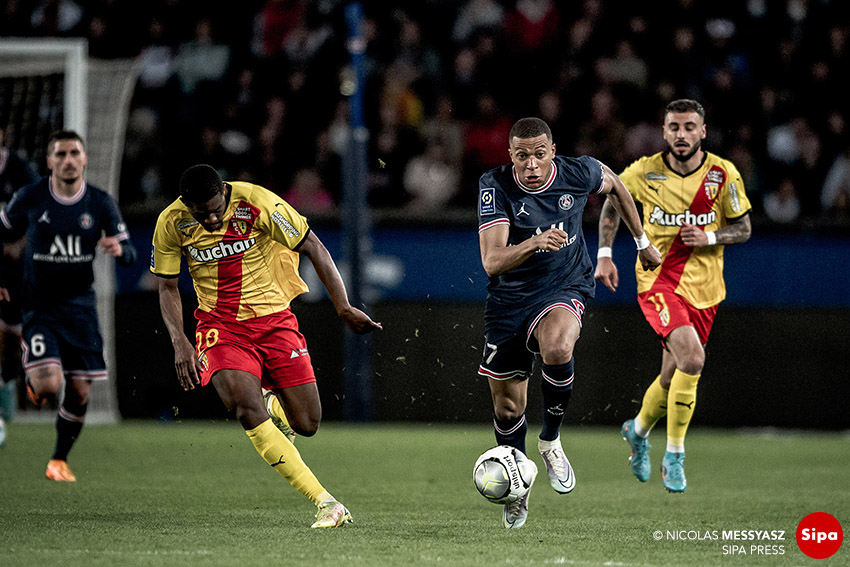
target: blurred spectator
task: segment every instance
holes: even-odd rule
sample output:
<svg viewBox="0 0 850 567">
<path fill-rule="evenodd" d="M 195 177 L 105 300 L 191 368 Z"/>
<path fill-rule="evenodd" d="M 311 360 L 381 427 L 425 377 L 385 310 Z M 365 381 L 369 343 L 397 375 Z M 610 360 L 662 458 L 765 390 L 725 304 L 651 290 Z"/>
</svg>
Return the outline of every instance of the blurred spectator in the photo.
<svg viewBox="0 0 850 567">
<path fill-rule="evenodd" d="M 776 190 L 769 193 L 765 196 L 764 203 L 764 211 L 771 220 L 778 223 L 787 224 L 795 222 L 800 218 L 801 208 L 799 200 L 793 179 L 789 177 L 783 177 L 780 181 Z"/>
<path fill-rule="evenodd" d="M 175 60 L 176 71 L 183 94 L 194 94 L 199 83 L 206 82 L 213 83 L 221 80 L 228 68 L 230 60 L 230 46 L 216 43 L 213 33 L 213 28 L 211 20 L 207 18 L 202 18 L 196 23 L 194 36 L 191 40 L 181 43 L 178 48 Z"/>
<path fill-rule="evenodd" d="M 301 169 L 295 174 L 292 184 L 282 196 L 286 201 L 304 215 L 326 214 L 333 211 L 336 205 L 331 194 L 325 186 L 322 179 L 317 171 L 313 169 Z"/>
<path fill-rule="evenodd" d="M 437 100 L 434 112 L 431 116 L 427 116 L 422 127 L 422 134 L 427 144 L 437 142 L 442 145 L 446 163 L 459 170 L 462 164 L 464 149 L 464 128 L 462 123 L 454 117 L 453 110 L 454 103 L 451 98 L 442 94 Z"/>
<path fill-rule="evenodd" d="M 470 188 L 461 195 L 460 203 L 466 205 L 474 203 L 477 198 L 477 179 L 485 172 L 504 163 L 507 154 L 509 142 L 508 138 L 513 122 L 512 118 L 502 111 L 495 99 L 488 91 L 478 95 L 476 99 L 476 112 L 472 119 L 467 122 L 465 132 L 466 147 L 462 181 L 464 187 Z"/>
<path fill-rule="evenodd" d="M 846 219 L 850 218 L 850 144 L 845 143 L 842 151 L 833 161 L 827 173 L 820 195 L 820 202 L 822 210 L 828 217 L 842 217 Z"/>
<path fill-rule="evenodd" d="M 500 3 L 494 0 L 467 0 L 459 10 L 455 20 L 452 35 L 452 39 L 459 44 L 464 44 L 474 33 L 482 28 L 501 29 L 504 17 L 504 11 Z"/>
<path fill-rule="evenodd" d="M 72 0 L 42 0 L 35 5 L 30 20 L 32 28 L 38 35 L 55 36 L 77 35 L 77 31 L 83 23 L 85 12 L 82 6 Z"/>
<path fill-rule="evenodd" d="M 423 154 L 414 157 L 410 160 L 405 168 L 403 181 L 405 190 L 409 198 L 407 208 L 413 212 L 426 214 L 440 211 L 457 196 L 460 190 L 460 171 L 448 160 L 445 146 L 438 139 L 428 143 Z"/>
</svg>

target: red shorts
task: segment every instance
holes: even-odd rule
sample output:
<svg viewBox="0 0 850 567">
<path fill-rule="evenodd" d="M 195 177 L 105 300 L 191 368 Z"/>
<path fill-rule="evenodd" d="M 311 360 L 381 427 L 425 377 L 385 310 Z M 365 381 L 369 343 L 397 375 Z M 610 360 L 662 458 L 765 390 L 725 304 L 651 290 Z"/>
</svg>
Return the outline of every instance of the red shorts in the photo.
<svg viewBox="0 0 850 567">
<path fill-rule="evenodd" d="M 674 329 L 683 326 L 693 326 L 698 334 L 701 343 L 705 346 L 717 312 L 717 305 L 704 309 L 695 308 L 682 297 L 670 290 L 658 289 L 653 289 L 646 292 L 640 293 L 638 297 L 640 306 L 646 319 L 665 345 L 665 339 Z"/>
<path fill-rule="evenodd" d="M 316 381 L 304 336 L 299 332 L 297 319 L 290 309 L 281 312 L 243 321 L 221 320 L 204 311 L 196 310 L 195 315 L 198 321 L 196 332 L 196 348 L 202 368 L 201 385 L 206 386 L 216 372 L 226 369 L 233 369 L 248 372 L 259 378 L 263 387 L 267 389 L 292 387 Z"/>
</svg>

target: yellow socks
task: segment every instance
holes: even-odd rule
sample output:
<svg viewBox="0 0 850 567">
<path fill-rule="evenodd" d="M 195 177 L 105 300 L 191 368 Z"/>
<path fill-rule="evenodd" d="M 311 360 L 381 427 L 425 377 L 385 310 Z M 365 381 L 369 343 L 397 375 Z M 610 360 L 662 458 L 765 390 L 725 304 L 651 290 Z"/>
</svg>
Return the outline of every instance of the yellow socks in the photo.
<svg viewBox="0 0 850 567">
<path fill-rule="evenodd" d="M 645 437 L 655 424 L 667 413 L 668 397 L 668 390 L 663 388 L 660 383 L 660 376 L 659 374 L 647 389 L 644 396 L 639 414 L 635 421 L 636 425 L 636 433 L 641 436 Z"/>
<path fill-rule="evenodd" d="M 297 449 L 280 431 L 273 423 L 270 418 L 253 429 L 245 431 L 257 451 L 263 458 L 268 463 L 295 488 L 310 499 L 316 505 L 332 497 L 319 482 L 307 465 L 303 462 Z"/>
<path fill-rule="evenodd" d="M 674 373 L 671 382 L 668 398 L 667 440 L 668 446 L 668 452 L 672 448 L 679 452 L 684 452 L 684 439 L 695 408 L 697 385 L 700 375 L 692 375 L 684 373 L 677 369 Z"/>
</svg>

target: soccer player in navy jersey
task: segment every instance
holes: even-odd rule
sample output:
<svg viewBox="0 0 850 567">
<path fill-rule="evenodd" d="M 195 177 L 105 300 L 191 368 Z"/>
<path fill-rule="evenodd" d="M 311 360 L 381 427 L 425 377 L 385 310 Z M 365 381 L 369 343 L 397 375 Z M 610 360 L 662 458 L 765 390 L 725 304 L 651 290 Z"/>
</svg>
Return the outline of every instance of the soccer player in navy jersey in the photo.
<svg viewBox="0 0 850 567">
<path fill-rule="evenodd" d="M 76 478 L 67 463 L 67 456 L 79 435 L 85 420 L 91 382 L 108 378 L 96 309 L 93 262 L 98 248 L 125 266 L 133 263 L 136 253 L 115 201 L 104 191 L 87 183 L 83 177 L 88 156 L 82 139 L 75 131 L 63 130 L 50 135 L 47 146 L 47 165 L 50 175 L 17 191 L 0 217 L 0 241 L 12 241 L 25 234 L 21 303 L 23 319 L 23 363 L 30 400 L 37 406 L 43 406 L 48 397 L 57 397 L 64 383 L 64 392 L 56 421 L 57 439 L 54 453 L 47 466 L 46 477 L 51 480 L 75 482 Z M 10 299 L 5 284 L 0 284 L 0 299 Z"/>
<path fill-rule="evenodd" d="M 0 447 L 4 444 L 6 436 L 4 419 L 8 420 L 12 417 L 16 404 L 14 392 L 14 383 L 21 371 L 20 362 L 21 313 L 19 301 L 20 285 L 19 277 L 10 277 L 7 282 L 11 300 L 0 303 L 0 380 Z M 39 178 L 25 158 L 4 146 L 5 134 L 4 130 L 0 129 L 0 207 L 4 206 L 18 189 L 35 181 Z M 6 248 L 0 260 L 2 272 L 20 274 L 20 254 L 23 242 L 22 240 Z"/>
<path fill-rule="evenodd" d="M 508 138 L 511 163 L 486 172 L 479 180 L 479 240 L 482 262 L 489 279 L 485 313 L 485 342 L 479 374 L 487 376 L 493 400 L 495 436 L 498 444 L 513 446 L 525 453 L 527 385 L 537 354 L 542 358 L 543 427 L 537 442 L 552 488 L 563 495 L 575 488 L 575 476 L 561 445 L 559 432 L 570 397 L 574 378 L 573 348 L 579 336 L 584 310 L 595 289 L 592 263 L 588 255 L 582 231 L 582 212 L 590 194 L 608 194 L 636 240 L 639 260 L 645 270 L 655 269 L 661 262 L 661 256 L 645 235 L 635 204 L 626 187 L 612 170 L 589 155 L 575 158 L 557 156 L 550 127 L 540 118 L 523 118 L 514 124 Z M 520 528 L 526 522 L 528 492 L 522 499 L 504 506 L 503 525 L 507 528 Z"/>
</svg>

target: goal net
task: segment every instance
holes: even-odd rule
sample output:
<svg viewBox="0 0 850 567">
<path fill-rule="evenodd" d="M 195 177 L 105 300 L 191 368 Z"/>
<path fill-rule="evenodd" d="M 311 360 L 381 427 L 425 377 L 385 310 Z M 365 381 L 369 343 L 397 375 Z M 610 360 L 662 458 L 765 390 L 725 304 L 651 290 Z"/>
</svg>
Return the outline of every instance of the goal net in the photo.
<svg viewBox="0 0 850 567">
<path fill-rule="evenodd" d="M 118 187 L 128 113 L 138 72 L 135 60 L 101 60 L 89 58 L 86 39 L 32 39 L 0 38 L 0 128 L 4 128 L 6 145 L 28 157 L 38 172 L 45 173 L 46 142 L 51 132 L 60 128 L 75 130 L 84 138 L 89 159 L 86 171 L 86 180 L 106 190 L 118 201 Z M 87 423 L 115 423 L 120 419 L 115 370 L 115 334 L 114 297 L 116 288 L 114 260 L 99 254 L 94 265 L 99 318 L 107 356 L 109 381 L 93 383 L 87 416 Z M 35 421 L 54 418 L 36 409 L 18 412 L 18 419 Z"/>
</svg>

